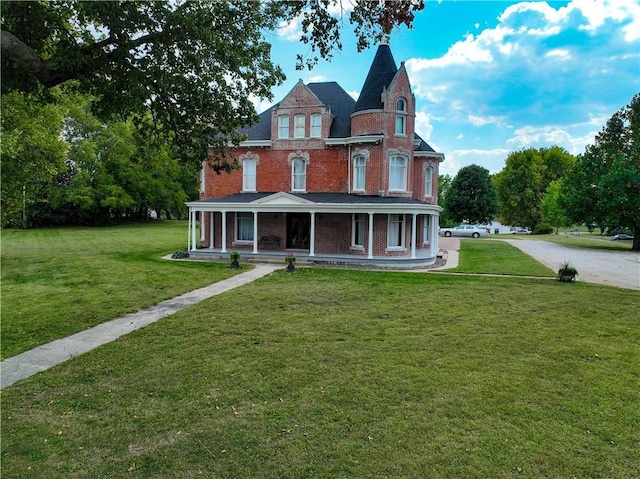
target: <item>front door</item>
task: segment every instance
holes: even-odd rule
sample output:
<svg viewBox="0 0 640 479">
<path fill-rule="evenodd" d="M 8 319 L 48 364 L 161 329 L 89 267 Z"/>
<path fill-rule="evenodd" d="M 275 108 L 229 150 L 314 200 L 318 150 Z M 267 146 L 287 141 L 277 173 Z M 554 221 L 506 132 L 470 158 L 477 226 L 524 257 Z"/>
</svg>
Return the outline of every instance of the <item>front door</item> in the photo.
<svg viewBox="0 0 640 479">
<path fill-rule="evenodd" d="M 309 249 L 310 223 L 310 215 L 307 213 L 303 214 L 287 214 L 287 243 L 285 247 L 295 249 Z"/>
</svg>

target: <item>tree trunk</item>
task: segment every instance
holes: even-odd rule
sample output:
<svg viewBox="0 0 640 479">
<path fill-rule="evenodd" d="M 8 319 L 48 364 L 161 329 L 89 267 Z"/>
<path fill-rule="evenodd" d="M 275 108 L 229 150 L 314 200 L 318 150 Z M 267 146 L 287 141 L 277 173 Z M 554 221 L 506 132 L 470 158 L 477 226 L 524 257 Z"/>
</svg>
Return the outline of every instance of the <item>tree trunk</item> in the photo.
<svg viewBox="0 0 640 479">
<path fill-rule="evenodd" d="M 640 251 L 640 226 L 636 226 L 634 230 L 634 237 L 632 247 L 632 251 Z"/>
</svg>

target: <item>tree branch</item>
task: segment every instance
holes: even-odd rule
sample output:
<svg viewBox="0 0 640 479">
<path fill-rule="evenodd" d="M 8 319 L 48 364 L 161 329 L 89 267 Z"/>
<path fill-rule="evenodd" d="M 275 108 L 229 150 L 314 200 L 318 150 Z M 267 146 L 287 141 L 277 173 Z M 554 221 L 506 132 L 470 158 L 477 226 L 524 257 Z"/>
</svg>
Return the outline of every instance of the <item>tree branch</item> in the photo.
<svg viewBox="0 0 640 479">
<path fill-rule="evenodd" d="M 23 42 L 10 32 L 4 30 L 0 30 L 1 53 L 3 57 L 12 59 L 23 66 L 25 70 L 36 78 L 42 83 L 46 85 L 51 81 L 52 73 L 47 67 L 44 61 L 34 50 Z"/>
</svg>

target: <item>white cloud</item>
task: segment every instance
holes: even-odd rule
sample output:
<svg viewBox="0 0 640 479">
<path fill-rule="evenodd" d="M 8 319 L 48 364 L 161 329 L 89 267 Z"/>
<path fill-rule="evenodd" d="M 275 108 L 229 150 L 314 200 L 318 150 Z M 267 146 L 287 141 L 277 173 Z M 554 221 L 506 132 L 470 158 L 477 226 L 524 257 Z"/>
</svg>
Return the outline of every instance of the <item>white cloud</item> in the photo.
<svg viewBox="0 0 640 479">
<path fill-rule="evenodd" d="M 504 124 L 504 117 L 494 116 L 482 116 L 470 114 L 469 113 L 468 118 L 469 122 L 474 126 L 483 126 L 491 124 L 497 124 L 499 125 Z M 504 125 L 507 126 L 509 125 Z"/>
<path fill-rule="evenodd" d="M 563 60 L 567 60 L 571 58 L 571 55 L 567 49 L 555 49 L 548 51 L 545 55 L 545 57 L 554 57 Z"/>
<path fill-rule="evenodd" d="M 430 117 L 425 111 L 416 112 L 415 123 L 415 129 L 416 133 L 422 137 L 426 142 L 430 139 L 433 128 Z"/>
<path fill-rule="evenodd" d="M 301 17 L 297 17 L 290 20 L 280 22 L 280 23 L 276 32 L 278 37 L 282 40 L 298 42 L 302 35 Z"/>
<path fill-rule="evenodd" d="M 347 91 L 347 92 L 353 99 L 357 101 L 359 97 L 360 93 L 359 91 Z"/>
<path fill-rule="evenodd" d="M 586 131 L 580 127 L 578 135 L 570 133 L 570 130 L 575 129 L 575 125 L 566 125 L 561 127 L 553 126 L 544 126 L 540 127 L 526 126 L 515 130 L 513 137 L 507 139 L 507 144 L 515 149 L 534 147 L 548 147 L 556 145 L 562 147 L 572 154 L 576 155 L 583 152 L 587 144 L 593 143 L 597 131 Z"/>
<path fill-rule="evenodd" d="M 446 159 L 440 166 L 439 174 L 448 174 L 454 177 L 461 168 L 474 164 L 484 167 L 492 174 L 499 172 L 504 168 L 506 158 L 511 151 L 507 149 L 498 148 L 490 150 L 474 149 L 463 149 L 455 150 L 446 153 Z"/>
</svg>

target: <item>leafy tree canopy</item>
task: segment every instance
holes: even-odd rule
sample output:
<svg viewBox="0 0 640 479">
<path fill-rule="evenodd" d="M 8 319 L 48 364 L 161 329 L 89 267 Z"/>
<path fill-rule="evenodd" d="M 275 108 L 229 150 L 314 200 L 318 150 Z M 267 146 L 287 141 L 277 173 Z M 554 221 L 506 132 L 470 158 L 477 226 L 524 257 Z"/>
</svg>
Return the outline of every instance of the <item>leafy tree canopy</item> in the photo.
<svg viewBox="0 0 640 479">
<path fill-rule="evenodd" d="M 551 182 L 562 178 L 575 162 L 575 157 L 562 148 L 557 146 L 549 148 L 530 148 L 511 153 L 507 158 L 505 166 L 494 178 L 498 197 L 499 217 L 502 223 L 507 224 L 528 227 L 533 230 L 543 220 L 540 205 Z"/>
<path fill-rule="evenodd" d="M 271 89 L 284 81 L 284 72 L 270 59 L 270 46 L 263 34 L 277 28 L 281 22 L 302 17 L 302 41 L 310 46 L 312 57 L 305 62 L 310 67 L 317 61 L 317 57 L 330 58 L 332 49 L 341 47 L 340 32 L 347 13 L 333 15 L 342 5 L 340 0 L 313 0 L 297 1 L 276 0 L 268 2 L 241 1 L 139 2 L 117 1 L 67 2 L 56 1 L 2 2 L 1 59 L 3 92 L 13 91 L 47 93 L 48 88 L 75 79 L 81 91 L 96 96 L 95 111 L 105 120 L 114 114 L 123 119 L 132 114 L 142 117 L 149 110 L 156 124 L 171 129 L 182 158 L 199 165 L 205 157 L 216 171 L 227 171 L 234 166 L 226 157 L 228 142 L 237 143 L 242 139 L 236 130 L 257 120 L 251 97 L 272 99 Z M 355 0 L 347 19 L 354 27 L 360 51 L 399 25 L 411 26 L 414 12 L 424 7 L 423 0 L 403 0 L 391 2 Z M 304 67 L 304 58 L 298 55 L 298 67 Z"/>
<path fill-rule="evenodd" d="M 458 223 L 466 220 L 472 223 L 486 223 L 491 221 L 497 213 L 497 202 L 496 193 L 488 170 L 477 165 L 471 165 L 461 168 L 451 183 L 446 194 L 445 201 L 446 209 L 453 220 Z"/>
<path fill-rule="evenodd" d="M 640 251 L 640 94 L 636 94 L 628 105 L 617 112 L 608 120 L 606 125 L 596 137 L 594 145 L 588 145 L 564 180 L 561 192 L 561 201 L 572 221 L 597 224 L 603 227 L 627 228 L 634 232 L 633 250 Z"/>
</svg>

